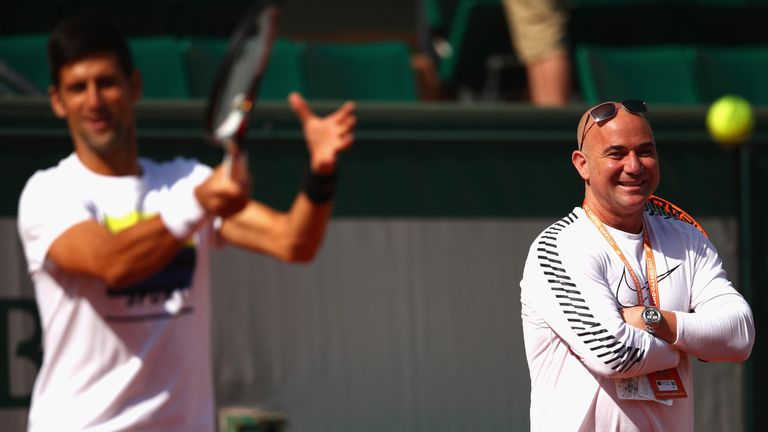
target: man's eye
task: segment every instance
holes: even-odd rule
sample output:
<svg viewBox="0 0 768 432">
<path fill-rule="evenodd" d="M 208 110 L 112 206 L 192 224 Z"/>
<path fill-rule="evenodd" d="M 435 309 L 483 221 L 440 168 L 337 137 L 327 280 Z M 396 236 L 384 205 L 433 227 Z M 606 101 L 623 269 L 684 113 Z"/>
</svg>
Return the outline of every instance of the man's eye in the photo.
<svg viewBox="0 0 768 432">
<path fill-rule="evenodd" d="M 116 85 L 116 80 L 111 78 L 104 78 L 106 79 L 101 79 L 97 81 L 97 85 L 101 88 L 105 88 L 112 87 Z"/>
<path fill-rule="evenodd" d="M 77 93 L 84 91 L 86 89 L 86 85 L 83 83 L 77 83 L 79 84 L 74 84 L 67 87 L 70 92 Z"/>
</svg>

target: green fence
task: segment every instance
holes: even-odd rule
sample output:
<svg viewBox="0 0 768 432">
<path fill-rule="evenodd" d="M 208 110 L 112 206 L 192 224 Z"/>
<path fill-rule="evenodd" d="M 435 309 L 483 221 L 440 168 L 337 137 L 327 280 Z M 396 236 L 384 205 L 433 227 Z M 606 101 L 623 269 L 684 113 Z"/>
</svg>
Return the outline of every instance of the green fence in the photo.
<svg viewBox="0 0 768 432">
<path fill-rule="evenodd" d="M 575 146 L 576 122 L 585 107 L 575 106 L 559 109 L 538 109 L 520 105 L 386 104 L 359 104 L 357 143 L 344 157 L 335 216 L 388 218 L 451 217 L 501 218 L 534 217 L 558 217 L 581 201 L 583 189 L 570 163 L 570 153 Z M 740 287 L 753 306 L 759 336 L 766 327 L 763 320 L 768 314 L 764 287 L 768 279 L 759 269 L 768 267 L 767 234 L 761 221 L 768 217 L 768 151 L 768 109 L 757 109 L 757 128 L 751 142 L 739 150 L 726 150 L 713 143 L 704 130 L 705 107 L 678 108 L 651 105 L 650 120 L 655 129 L 663 176 L 659 193 L 698 217 L 735 217 L 740 223 Z M 51 115 L 46 99 L 0 99 L 0 170 L 4 187 L 0 190 L 0 216 L 15 217 L 17 199 L 25 181 L 35 170 L 50 166 L 72 150 L 64 123 Z M 256 108 L 248 136 L 255 197 L 279 208 L 287 208 L 293 197 L 308 163 L 298 122 L 284 103 L 265 103 Z M 182 103 L 148 102 L 138 105 L 140 153 L 162 160 L 185 154 L 215 165 L 222 157 L 220 150 L 207 145 L 202 126 L 203 100 Z M 747 369 L 747 418 L 749 430 L 766 430 L 766 420 L 755 412 L 767 402 L 761 390 L 768 382 L 761 366 L 766 360 L 765 347 L 759 337 Z M 325 102 L 313 104 L 319 112 L 327 112 L 337 105 Z"/>
</svg>

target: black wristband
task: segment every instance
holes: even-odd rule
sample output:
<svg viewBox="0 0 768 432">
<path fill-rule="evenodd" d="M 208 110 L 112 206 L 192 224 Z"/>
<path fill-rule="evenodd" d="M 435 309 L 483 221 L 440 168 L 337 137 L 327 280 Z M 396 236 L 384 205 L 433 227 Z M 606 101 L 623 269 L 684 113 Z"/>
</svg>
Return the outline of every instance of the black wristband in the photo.
<svg viewBox="0 0 768 432">
<path fill-rule="evenodd" d="M 313 203 L 318 204 L 326 203 L 332 200 L 335 195 L 338 173 L 337 171 L 331 174 L 318 174 L 314 173 L 310 170 L 306 175 L 303 186 L 303 190 L 308 197 Z"/>
</svg>

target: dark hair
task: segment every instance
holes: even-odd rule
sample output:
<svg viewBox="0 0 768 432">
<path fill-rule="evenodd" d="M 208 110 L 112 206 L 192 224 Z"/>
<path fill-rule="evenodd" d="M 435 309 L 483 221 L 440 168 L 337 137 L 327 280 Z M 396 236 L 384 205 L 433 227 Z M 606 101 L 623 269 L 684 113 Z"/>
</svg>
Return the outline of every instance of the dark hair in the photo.
<svg viewBox="0 0 768 432">
<path fill-rule="evenodd" d="M 48 54 L 50 78 L 53 85 L 58 86 L 61 67 L 92 55 L 103 53 L 115 55 L 122 71 L 127 77 L 133 73 L 133 58 L 127 40 L 116 22 L 109 17 L 101 15 L 79 15 L 67 19 L 58 24 L 51 34 L 48 45 Z"/>
</svg>

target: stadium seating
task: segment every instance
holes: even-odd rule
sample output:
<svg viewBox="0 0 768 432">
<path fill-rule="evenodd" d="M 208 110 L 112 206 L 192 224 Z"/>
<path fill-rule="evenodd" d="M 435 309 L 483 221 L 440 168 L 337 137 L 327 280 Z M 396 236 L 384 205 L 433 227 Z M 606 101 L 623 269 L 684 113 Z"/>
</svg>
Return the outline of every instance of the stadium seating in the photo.
<svg viewBox="0 0 768 432">
<path fill-rule="evenodd" d="M 332 43 L 310 44 L 279 38 L 273 46 L 268 68 L 260 89 L 259 98 L 263 100 L 285 100 L 290 91 L 299 91 L 307 97 L 317 99 L 401 100 L 415 100 L 416 94 L 414 79 L 409 63 L 409 48 L 404 44 L 396 42 L 374 43 Z M 217 69 L 227 50 L 227 40 L 220 38 L 193 38 L 182 42 L 188 75 L 190 79 L 192 97 L 206 97 L 210 91 Z"/>
<path fill-rule="evenodd" d="M 575 97 L 589 103 L 609 98 L 639 97 L 655 103 L 702 104 L 728 92 L 743 95 L 756 104 L 768 104 L 768 84 L 759 79 L 768 68 L 768 34 L 760 30 L 768 14 L 768 0 L 570 0 L 571 22 L 569 30 L 576 75 Z M 50 3 L 54 6 L 40 15 L 45 23 L 30 23 L 28 33 L 19 33 L 22 24 L 13 23 L 9 14 L 0 20 L 7 25 L 0 27 L 0 94 L 44 92 L 49 83 L 46 55 L 47 33 L 32 33 L 82 9 L 115 12 L 128 35 L 144 80 L 144 98 L 207 98 L 219 64 L 227 49 L 227 34 L 249 3 L 245 0 L 218 2 L 211 0 L 164 0 L 158 3 L 159 15 L 143 21 L 141 10 L 121 10 L 121 5 L 87 0 Z M 418 99 L 417 83 L 410 62 L 411 48 L 418 36 L 373 43 L 369 34 L 365 43 L 349 37 L 335 40 L 331 36 L 312 40 L 312 33 L 299 33 L 293 36 L 305 42 L 299 42 L 283 37 L 276 42 L 260 94 L 261 99 L 283 100 L 289 91 L 296 90 L 313 99 L 347 99 L 382 101 L 412 101 Z M 508 86 L 488 86 L 491 77 L 523 82 L 525 77 L 511 47 L 502 0 L 420 0 L 423 24 L 428 32 L 439 28 L 450 47 L 437 64 L 438 78 L 448 100 L 465 89 L 477 96 L 490 89 L 509 91 Z M 712 32 L 711 22 L 714 16 L 726 27 Z M 12 80 L 17 75 L 36 89 L 30 92 L 28 87 Z M 494 74 L 489 65 L 504 68 L 505 75 Z M 514 91 L 508 94 L 515 98 L 524 93 Z"/>
<path fill-rule="evenodd" d="M 696 52 L 692 47 L 666 46 L 622 47 L 590 46 L 578 46 L 575 53 L 578 76 L 585 101 L 591 104 L 603 100 L 617 100 L 633 98 L 655 103 L 688 105 L 702 103 L 696 64 Z"/>
<path fill-rule="evenodd" d="M 603 100 L 614 100 L 624 98 L 637 98 L 656 103 L 694 105 L 711 102 L 725 94 L 736 94 L 746 98 L 756 105 L 768 105 L 768 83 L 763 78 L 768 72 L 768 46 L 670 46 L 610 47 L 585 45 L 576 48 L 575 55 L 578 77 L 585 101 L 590 104 Z"/>
<path fill-rule="evenodd" d="M 397 41 L 356 43 L 322 43 L 310 44 L 279 38 L 273 46 L 270 63 L 260 89 L 260 98 L 284 100 L 290 91 L 298 91 L 313 99 L 346 99 L 390 101 L 412 101 L 418 99 L 415 78 L 410 63 L 410 48 L 406 43 Z M 217 69 L 228 48 L 228 39 L 221 37 L 178 37 L 166 36 L 129 37 L 136 67 L 141 71 L 144 85 L 144 97 L 148 99 L 162 98 L 183 99 L 208 97 Z M 47 34 L 9 35 L 0 37 L 0 62 L 33 84 L 42 94 L 49 84 L 46 54 Z M 0 78 L 0 89 L 3 94 L 19 92 L 9 81 Z"/>
<path fill-rule="evenodd" d="M 182 39 L 179 43 L 179 48 L 181 51 L 188 79 L 190 94 L 191 98 L 204 98 L 209 95 L 214 81 L 217 69 L 227 50 L 227 42 L 225 38 L 209 37 L 191 37 Z"/>
<path fill-rule="evenodd" d="M 0 60 L 17 74 L 21 76 L 41 93 L 45 92 L 50 83 L 47 61 L 47 34 L 24 34 L 20 35 L 4 36 L 0 37 Z M 25 93 L 1 77 L 2 86 L 9 92 Z"/>
<path fill-rule="evenodd" d="M 735 6 L 738 7 L 748 5 L 755 2 L 755 0 L 694 0 L 694 4 L 698 6 L 720 6 L 731 7 Z"/>
<path fill-rule="evenodd" d="M 569 4 L 572 8 L 583 7 L 621 7 L 643 5 L 651 5 L 663 3 L 663 0 L 570 0 Z"/>
<path fill-rule="evenodd" d="M 284 100 L 290 91 L 305 92 L 303 62 L 305 44 L 284 39 L 277 39 L 273 45 L 268 67 L 260 87 L 259 98 L 269 100 Z M 209 95 L 215 79 L 217 70 L 228 49 L 228 40 L 224 38 L 186 38 L 181 44 L 190 84 L 192 98 L 204 98 Z"/>
<path fill-rule="evenodd" d="M 768 83 L 765 79 L 768 74 L 768 46 L 756 46 L 740 47 L 699 47 L 699 67 L 706 101 L 710 102 L 725 94 L 736 94 L 746 98 L 754 104 L 768 105 Z"/>
<path fill-rule="evenodd" d="M 284 100 L 291 91 L 297 91 L 306 95 L 307 91 L 306 78 L 309 72 L 305 68 L 304 64 L 305 60 L 306 44 L 285 39 L 278 39 L 273 45 L 270 60 L 261 86 L 259 98 L 263 99 Z"/>
<path fill-rule="evenodd" d="M 148 98 L 164 98 L 187 99 L 190 94 L 184 62 L 177 40 L 173 37 L 164 36 L 160 37 L 150 37 L 130 38 L 129 43 L 133 52 L 136 67 L 141 71 L 144 85 L 144 96 Z"/>
<path fill-rule="evenodd" d="M 315 99 L 351 99 L 378 101 L 413 101 L 417 99 L 417 93 L 414 74 L 410 64 L 410 51 L 408 46 L 401 42 L 369 42 L 365 43 L 321 43 L 309 44 L 306 49 L 305 64 L 307 91 L 308 96 Z"/>
<path fill-rule="evenodd" d="M 500 0 L 460 0 L 456 5 L 451 16 L 442 17 L 450 23 L 447 29 L 447 40 L 451 48 L 451 53 L 441 60 L 439 67 L 440 78 L 447 86 L 455 86 L 464 85 L 477 89 L 481 88 L 487 76 L 486 60 L 490 56 L 496 54 L 512 54 L 512 49 L 504 11 Z"/>
</svg>

